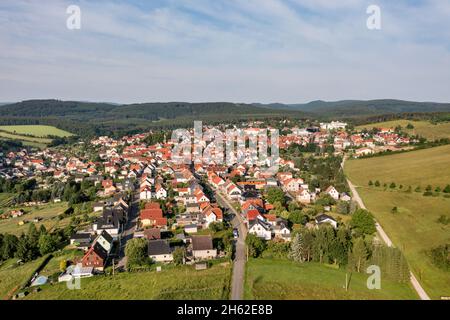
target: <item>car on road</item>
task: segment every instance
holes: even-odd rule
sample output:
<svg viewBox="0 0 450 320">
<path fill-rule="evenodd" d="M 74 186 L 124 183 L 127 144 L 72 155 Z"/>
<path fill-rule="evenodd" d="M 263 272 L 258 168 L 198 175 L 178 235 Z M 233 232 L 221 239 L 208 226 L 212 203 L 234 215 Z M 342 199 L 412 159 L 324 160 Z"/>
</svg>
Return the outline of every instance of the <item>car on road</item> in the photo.
<svg viewBox="0 0 450 320">
<path fill-rule="evenodd" d="M 233 235 L 236 240 L 239 236 L 239 233 L 237 228 L 234 228 L 233 231 Z"/>
</svg>

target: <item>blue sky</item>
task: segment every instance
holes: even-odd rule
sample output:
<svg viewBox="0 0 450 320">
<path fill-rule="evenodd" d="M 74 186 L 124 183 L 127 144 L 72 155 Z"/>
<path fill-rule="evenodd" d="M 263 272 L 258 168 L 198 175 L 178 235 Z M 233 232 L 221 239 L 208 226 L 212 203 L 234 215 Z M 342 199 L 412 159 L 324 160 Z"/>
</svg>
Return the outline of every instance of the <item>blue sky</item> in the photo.
<svg viewBox="0 0 450 320">
<path fill-rule="evenodd" d="M 327 100 L 393 98 L 423 101 L 450 102 L 450 0 L 206 0 L 62 1 L 1 0 L 0 5 L 0 101 L 15 101 L 36 98 L 119 102 L 184 101 L 280 102 L 289 103 L 305 102 L 318 99 Z M 371 31 L 366 28 L 366 8 L 372 4 L 380 5 L 382 15 L 382 30 Z M 81 7 L 81 30 L 67 30 L 66 25 L 66 9 L 71 3 Z"/>
</svg>

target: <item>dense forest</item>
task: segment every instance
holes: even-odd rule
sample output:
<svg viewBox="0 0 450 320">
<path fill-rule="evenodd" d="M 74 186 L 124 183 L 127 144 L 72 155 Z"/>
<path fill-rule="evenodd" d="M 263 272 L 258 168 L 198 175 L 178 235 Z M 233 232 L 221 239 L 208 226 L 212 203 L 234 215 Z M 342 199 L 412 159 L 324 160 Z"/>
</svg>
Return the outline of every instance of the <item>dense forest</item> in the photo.
<svg viewBox="0 0 450 320">
<path fill-rule="evenodd" d="M 170 129 L 192 126 L 194 120 L 201 120 L 207 124 L 234 123 L 244 120 L 271 120 L 288 119 L 347 120 L 356 125 L 359 124 L 397 119 L 425 119 L 438 122 L 450 120 L 450 104 L 439 103 L 413 102 L 394 100 L 383 100 L 361 101 L 352 100 L 333 102 L 316 101 L 305 104 L 288 105 L 282 104 L 240 104 L 223 102 L 203 103 L 170 102 L 166 103 L 149 103 L 122 105 L 117 104 L 51 100 L 30 100 L 11 104 L 0 105 L 0 125 L 42 124 L 55 126 L 81 136 L 91 136 L 106 135 L 117 136 L 136 133 L 151 129 Z"/>
<path fill-rule="evenodd" d="M 123 105 L 100 103 L 48 100 L 31 100 L 22 102 L 0 106 L 0 125 L 39 124 L 52 125 L 81 136 L 90 136 L 106 134 L 115 136 L 136 133 L 146 129 L 156 128 L 172 128 L 192 126 L 194 120 L 200 120 L 212 124 L 228 121 L 281 118 L 307 118 L 303 112 L 295 111 L 274 110 L 246 104 L 222 103 L 186 103 L 182 102 L 160 103 L 150 103 Z"/>
</svg>

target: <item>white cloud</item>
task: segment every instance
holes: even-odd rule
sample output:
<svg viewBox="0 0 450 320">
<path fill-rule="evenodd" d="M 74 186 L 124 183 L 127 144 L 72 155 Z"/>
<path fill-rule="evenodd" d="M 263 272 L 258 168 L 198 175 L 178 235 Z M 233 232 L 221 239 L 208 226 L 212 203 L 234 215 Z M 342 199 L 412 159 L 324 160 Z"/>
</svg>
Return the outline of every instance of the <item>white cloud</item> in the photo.
<svg viewBox="0 0 450 320">
<path fill-rule="evenodd" d="M 376 32 L 365 29 L 365 7 L 373 1 L 347 0 L 336 1 L 314 0 L 214 0 L 166 0 L 144 9 L 125 2 L 87 1 L 76 1 L 82 9 L 82 28 L 79 32 L 65 29 L 65 8 L 71 2 L 51 0 L 44 4 L 33 1 L 2 1 L 0 8 L 0 100 L 6 101 L 33 98 L 52 98 L 128 102 L 184 100 L 188 101 L 299 102 L 316 99 L 391 98 L 444 101 L 450 101 L 450 94 L 447 89 L 450 83 L 450 37 L 449 6 L 440 1 L 431 0 L 421 5 L 411 6 L 404 0 L 395 2 L 384 0 L 377 1 L 382 8 L 382 31 Z"/>
</svg>

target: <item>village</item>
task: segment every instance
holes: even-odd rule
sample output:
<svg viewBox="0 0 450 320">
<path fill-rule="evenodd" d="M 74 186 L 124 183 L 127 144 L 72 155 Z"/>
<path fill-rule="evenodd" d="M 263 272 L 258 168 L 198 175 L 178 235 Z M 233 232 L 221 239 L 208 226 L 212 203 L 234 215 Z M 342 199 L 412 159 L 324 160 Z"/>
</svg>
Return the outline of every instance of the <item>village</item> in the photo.
<svg viewBox="0 0 450 320">
<path fill-rule="evenodd" d="M 120 271 L 130 266 L 130 260 L 127 256 L 127 243 L 135 239 L 145 242 L 146 256 L 159 270 L 168 264 L 191 264 L 200 269 L 207 268 L 207 261 L 230 259 L 236 254 L 236 245 L 247 233 L 267 242 L 290 243 L 293 229 L 301 227 L 313 229 L 324 223 L 336 229 L 340 221 L 339 214 L 347 214 L 354 205 L 349 190 L 335 179 L 317 182 L 311 173 L 303 170 L 285 151 L 279 161 L 279 172 L 271 173 L 247 159 L 242 164 L 179 164 L 172 160 L 173 143 L 166 135 L 153 145 L 145 142 L 155 133 L 149 132 L 115 139 L 107 136 L 98 137 L 88 141 L 82 141 L 68 149 L 49 149 L 33 152 L 22 150 L 1 155 L 0 176 L 4 184 L 14 181 L 33 181 L 28 197 L 15 199 L 11 210 L 2 212 L 1 219 L 15 219 L 19 225 L 40 222 L 39 218 L 28 221 L 26 211 L 14 209 L 14 205 L 35 206 L 61 202 L 67 191 L 55 192 L 54 186 L 58 184 L 87 186 L 84 193 L 69 197 L 73 204 L 89 202 L 89 213 L 95 215 L 91 222 L 75 229 L 70 236 L 68 247 L 80 250 L 83 255 L 75 261 L 70 261 L 69 265 L 59 277 L 57 281 L 70 281 L 75 278 L 90 277 L 104 272 L 107 268 Z M 285 120 L 279 124 L 282 132 L 279 141 L 281 150 L 289 150 L 292 146 L 303 148 L 315 146 L 310 157 L 324 159 L 365 156 L 388 150 L 400 150 L 416 141 L 391 129 L 380 128 L 374 132 L 359 132 L 348 129 L 347 124 L 341 122 L 321 123 L 316 126 L 301 127 Z M 257 131 L 266 125 L 262 120 L 240 124 L 245 132 Z"/>
</svg>

